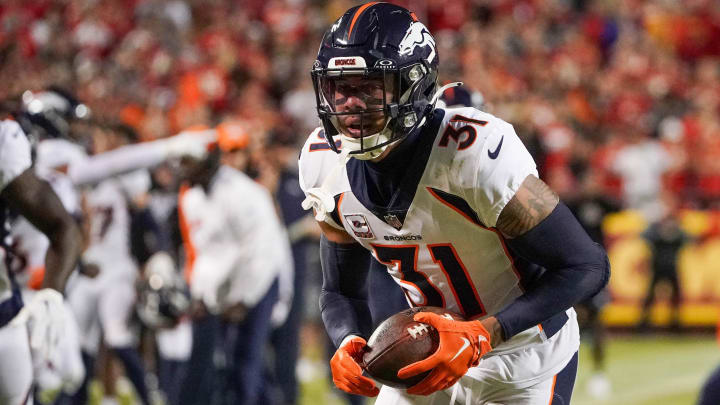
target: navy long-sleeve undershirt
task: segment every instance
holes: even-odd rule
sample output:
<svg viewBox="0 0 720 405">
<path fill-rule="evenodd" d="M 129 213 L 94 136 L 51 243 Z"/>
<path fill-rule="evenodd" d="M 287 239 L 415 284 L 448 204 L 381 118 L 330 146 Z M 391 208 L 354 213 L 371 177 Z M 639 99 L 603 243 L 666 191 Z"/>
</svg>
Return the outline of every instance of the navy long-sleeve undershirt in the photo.
<svg viewBox="0 0 720 405">
<path fill-rule="evenodd" d="M 520 332 L 536 325 L 556 314 L 566 310 L 575 304 L 598 293 L 609 282 L 610 268 L 606 253 L 600 245 L 592 241 L 564 203 L 560 202 L 550 215 L 528 232 L 516 238 L 508 240 L 509 248 L 527 260 L 545 268 L 545 272 L 525 293 L 495 315 L 503 329 L 504 338 L 508 339 Z"/>
<path fill-rule="evenodd" d="M 372 324 L 371 315 L 368 305 L 368 298 L 367 281 L 371 258 L 369 252 L 358 243 L 346 244 L 339 244 L 328 240 L 322 235 L 320 243 L 320 254 L 323 276 L 323 283 L 319 300 L 322 318 L 327 332 L 336 347 L 340 344 L 345 337 L 352 334 L 367 338 L 371 332 Z"/>
</svg>

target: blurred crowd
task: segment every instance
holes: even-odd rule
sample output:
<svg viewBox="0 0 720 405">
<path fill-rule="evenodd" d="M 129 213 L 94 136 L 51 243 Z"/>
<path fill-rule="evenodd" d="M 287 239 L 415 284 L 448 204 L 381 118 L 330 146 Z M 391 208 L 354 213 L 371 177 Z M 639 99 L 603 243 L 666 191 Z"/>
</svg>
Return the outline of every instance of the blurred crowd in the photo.
<svg viewBox="0 0 720 405">
<path fill-rule="evenodd" d="M 462 80 L 466 87 L 482 94 L 484 109 L 511 123 L 535 158 L 542 178 L 582 215 L 582 201 L 602 201 L 605 213 L 623 208 L 640 211 L 649 222 L 658 222 L 682 209 L 720 209 L 720 4 L 711 0 L 548 0 L 404 0 L 394 2 L 413 10 L 436 37 L 441 64 L 441 82 Z M 322 34 L 343 11 L 359 2 L 341 0 L 3 0 L 0 9 L 0 101 L 19 100 L 24 91 L 55 87 L 67 90 L 90 109 L 92 122 L 133 134 L 122 139 L 136 144 L 166 138 L 193 127 L 215 127 L 222 122 L 240 122 L 249 136 L 249 156 L 243 170 L 274 195 L 292 241 L 314 241 L 300 208 L 286 205 L 303 199 L 296 184 L 295 159 L 308 134 L 318 125 L 313 88 L 309 74 Z M 169 165 L 153 170 L 152 187 L 172 201 L 180 184 Z M 90 151 L 101 152 L 107 150 L 91 128 L 75 136 Z M 297 300 L 293 303 L 315 308 L 313 299 Z M 589 218 L 580 218 L 584 225 L 600 227 Z"/>
</svg>

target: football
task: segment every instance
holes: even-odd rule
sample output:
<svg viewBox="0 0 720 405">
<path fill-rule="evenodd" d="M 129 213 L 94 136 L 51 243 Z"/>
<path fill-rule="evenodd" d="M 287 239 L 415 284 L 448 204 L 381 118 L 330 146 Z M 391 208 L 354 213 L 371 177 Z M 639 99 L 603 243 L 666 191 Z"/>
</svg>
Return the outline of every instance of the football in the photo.
<svg viewBox="0 0 720 405">
<path fill-rule="evenodd" d="M 425 306 L 406 309 L 388 318 L 379 325 L 368 340 L 367 349 L 363 357 L 363 367 L 371 377 L 383 384 L 398 388 L 408 388 L 416 384 L 428 375 L 429 371 L 407 379 L 400 379 L 396 374 L 401 368 L 426 358 L 433 354 L 437 350 L 439 343 L 439 334 L 432 326 L 412 320 L 415 313 L 423 311 L 449 316 L 456 320 L 464 320 L 461 315 L 440 307 L 429 307 Z"/>
</svg>

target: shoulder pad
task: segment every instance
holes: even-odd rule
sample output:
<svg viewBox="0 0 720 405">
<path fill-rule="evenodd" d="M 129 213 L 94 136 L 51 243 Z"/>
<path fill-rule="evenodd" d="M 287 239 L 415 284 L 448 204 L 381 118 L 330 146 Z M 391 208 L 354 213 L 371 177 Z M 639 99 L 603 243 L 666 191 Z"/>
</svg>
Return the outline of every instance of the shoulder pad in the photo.
<svg viewBox="0 0 720 405">
<path fill-rule="evenodd" d="M 494 116 L 471 107 L 462 107 L 460 108 L 449 108 L 445 110 L 445 116 L 437 134 L 435 147 L 440 159 L 445 161 L 450 165 L 460 168 L 464 171 L 470 171 L 470 178 L 480 162 L 483 158 L 484 150 L 487 149 L 486 143 L 498 130 L 498 126 L 509 125 L 504 121 Z"/>
<path fill-rule="evenodd" d="M 306 197 L 302 204 L 304 209 L 313 209 L 316 220 L 323 221 L 336 228 L 343 229 L 340 225 L 333 220 L 332 215 L 335 210 L 335 196 L 350 190 L 349 182 L 345 168 L 345 157 L 331 150 L 325 139 L 322 128 L 317 128 L 309 137 L 302 149 L 299 160 L 299 183 Z"/>
<path fill-rule="evenodd" d="M 470 190 L 469 195 L 470 202 L 482 221 L 487 226 L 494 226 L 501 211 L 517 190 L 528 175 L 537 175 L 535 162 L 515 132 L 513 126 L 505 121 L 490 114 L 469 107 L 448 109 L 445 116 L 446 123 L 438 137 L 437 149 L 448 149 L 443 158 L 449 167 L 454 187 L 459 190 Z"/>
<path fill-rule="evenodd" d="M 12 181 L 26 170 L 31 167 L 31 148 L 30 143 L 25 134 L 17 122 L 10 120 L 0 121 L 0 192 Z"/>
<path fill-rule="evenodd" d="M 323 186 L 335 194 L 349 190 L 349 183 L 345 174 L 338 176 L 329 184 L 323 184 L 328 176 L 340 163 L 340 155 L 331 150 L 324 136 L 323 129 L 320 127 L 314 130 L 308 138 L 304 145 L 299 158 L 299 169 L 300 185 L 303 191 L 307 193 L 309 189 Z"/>
</svg>

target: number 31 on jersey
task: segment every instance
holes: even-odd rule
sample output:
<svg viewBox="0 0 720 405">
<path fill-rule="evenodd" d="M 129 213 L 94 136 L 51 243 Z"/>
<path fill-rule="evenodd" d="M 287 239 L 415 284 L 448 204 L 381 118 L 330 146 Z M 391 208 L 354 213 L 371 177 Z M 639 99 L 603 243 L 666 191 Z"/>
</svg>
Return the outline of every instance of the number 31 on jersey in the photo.
<svg viewBox="0 0 720 405">
<path fill-rule="evenodd" d="M 484 316 L 486 312 L 478 293 L 465 267 L 452 244 L 431 244 L 426 246 L 432 259 L 442 270 L 459 308 L 465 317 L 469 319 Z M 416 306 L 431 306 L 446 307 L 445 297 L 439 288 L 430 281 L 427 275 L 417 270 L 417 259 L 420 245 L 390 245 L 372 244 L 374 255 L 379 261 L 387 266 L 398 266 L 398 270 L 403 281 L 401 284 L 415 286 L 424 299 L 423 303 L 410 299 Z"/>
</svg>

